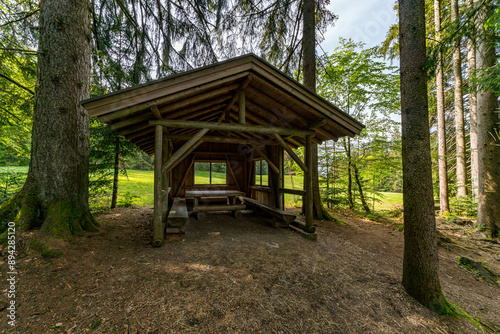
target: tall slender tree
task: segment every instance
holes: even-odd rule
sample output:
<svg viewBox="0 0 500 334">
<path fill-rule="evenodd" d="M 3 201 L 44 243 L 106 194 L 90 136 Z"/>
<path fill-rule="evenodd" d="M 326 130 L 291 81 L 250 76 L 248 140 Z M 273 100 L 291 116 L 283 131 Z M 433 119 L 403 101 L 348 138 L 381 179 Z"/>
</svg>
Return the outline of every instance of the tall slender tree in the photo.
<svg viewBox="0 0 500 334">
<path fill-rule="evenodd" d="M 40 5 L 38 69 L 33 121 L 31 159 L 26 183 L 19 194 L 4 204 L 0 210 L 0 218 L 15 217 L 21 229 L 40 228 L 49 235 L 60 236 L 96 229 L 97 223 L 90 213 L 88 205 L 89 118 L 87 113 L 79 102 L 89 97 L 91 41 L 90 34 L 90 13 L 88 1 L 62 0 L 41 0 Z"/>
<path fill-rule="evenodd" d="M 399 35 L 400 51 L 401 99 L 402 121 L 402 150 L 403 166 L 404 234 L 403 284 L 408 293 L 425 306 L 439 313 L 447 313 L 447 302 L 441 289 L 439 277 L 439 263 L 437 241 L 437 234 L 434 210 L 428 117 L 427 78 L 425 67 L 426 62 L 425 27 L 425 0 L 399 0 L 399 10 L 400 30 Z"/>
<path fill-rule="evenodd" d="M 461 48 L 461 36 L 457 34 L 453 41 L 453 63 L 454 85 L 454 96 L 455 118 L 456 151 L 456 164 L 457 186 L 457 197 L 463 196 L 467 196 L 467 176 L 465 155 L 466 149 L 465 144 L 464 113 L 462 89 L 462 63 L 460 50 Z M 459 15 L 458 0 L 451 0 L 451 17 L 452 23 L 458 27 L 460 18 Z"/>
<path fill-rule="evenodd" d="M 467 50 L 468 70 L 469 106 L 470 121 L 469 122 L 470 130 L 469 134 L 470 138 L 470 145 L 471 187 L 471 195 L 475 198 L 477 198 L 478 192 L 478 152 L 477 129 L 477 99 L 476 88 L 472 81 L 476 68 L 476 58 L 475 31 L 474 24 L 471 32 L 470 30 L 467 42 Z M 469 10 L 472 10 L 474 5 L 473 0 L 467 0 L 467 5 Z"/>
<path fill-rule="evenodd" d="M 499 121 L 498 113 L 495 113 L 498 103 L 497 98 L 493 90 L 483 87 L 479 87 L 477 94 L 478 164 L 479 185 L 478 190 L 478 223 L 489 227 L 490 232 L 493 237 L 499 236 L 500 232 L 500 138 L 498 127 L 496 123 Z M 477 69 L 484 72 L 494 67 L 496 59 L 495 56 L 495 32 L 494 27 L 486 25 L 487 19 L 492 16 L 493 10 L 493 2 L 487 2 L 485 3 L 479 0 L 474 0 L 475 5 L 477 6 L 478 14 L 476 21 L 476 28 L 477 38 L 476 61 Z"/>
<path fill-rule="evenodd" d="M 446 128 L 444 102 L 444 90 L 443 67 L 443 63 L 441 47 L 441 9 L 440 0 L 434 0 L 434 15 L 436 40 L 438 45 L 436 76 L 437 115 L 438 153 L 439 165 L 438 169 L 439 179 L 439 188 L 440 210 L 442 212 L 449 212 L 448 183 L 448 173 L 446 149 Z"/>
</svg>

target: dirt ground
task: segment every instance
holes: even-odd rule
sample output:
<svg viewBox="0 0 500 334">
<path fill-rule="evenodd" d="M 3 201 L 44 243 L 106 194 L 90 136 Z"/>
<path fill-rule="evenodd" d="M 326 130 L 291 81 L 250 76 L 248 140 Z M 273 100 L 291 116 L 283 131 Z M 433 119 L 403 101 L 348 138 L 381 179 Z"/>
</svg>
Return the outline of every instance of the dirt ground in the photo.
<svg viewBox="0 0 500 334">
<path fill-rule="evenodd" d="M 49 260 L 42 258 L 39 252 L 27 249 L 27 255 L 18 259 L 17 327 L 8 330 L 5 305 L 7 263 L 1 263 L 0 331 L 18 333 L 295 333 L 481 333 L 467 320 L 435 315 L 421 306 L 405 293 L 401 284 L 403 243 L 403 233 L 390 221 L 379 223 L 348 216 L 338 215 L 345 224 L 317 221 L 318 241 L 309 241 L 289 229 L 278 229 L 268 226 L 261 218 L 250 216 L 238 219 L 222 214 L 208 215 L 206 222 L 191 218 L 185 236 L 170 237 L 162 248 L 151 248 L 153 211 L 151 206 L 139 209 L 121 208 L 99 214 L 100 231 L 76 238 L 64 246 L 63 256 Z M 482 237 L 455 225 L 440 225 L 440 231 L 445 238 L 440 249 L 441 282 L 444 292 L 451 302 L 458 304 L 471 315 L 500 329 L 500 288 L 456 265 L 456 257 L 465 254 L 477 260 L 484 260 L 493 271 L 500 272 L 500 244 L 479 240 L 469 241 L 470 237 Z"/>
</svg>

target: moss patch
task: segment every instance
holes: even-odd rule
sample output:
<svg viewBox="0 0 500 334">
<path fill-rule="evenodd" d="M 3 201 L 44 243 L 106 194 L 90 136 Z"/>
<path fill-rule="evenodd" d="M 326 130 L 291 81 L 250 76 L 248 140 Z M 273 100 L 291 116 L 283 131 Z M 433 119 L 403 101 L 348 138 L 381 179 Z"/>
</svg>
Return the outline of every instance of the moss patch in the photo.
<svg viewBox="0 0 500 334">
<path fill-rule="evenodd" d="M 49 205 L 41 230 L 48 235 L 58 238 L 69 237 L 72 235 L 81 235 L 84 230 L 93 231 L 97 231 L 98 224 L 90 213 L 90 211 L 83 208 L 76 207 L 67 201 L 65 200 L 59 200 Z"/>
<path fill-rule="evenodd" d="M 63 254 L 59 249 L 55 248 L 47 243 L 47 242 L 42 240 L 38 238 L 33 238 L 30 243 L 30 248 L 37 251 L 41 254 L 44 259 L 48 259 L 57 258 L 61 257 Z"/>
<path fill-rule="evenodd" d="M 30 229 L 39 228 L 41 225 L 43 216 L 39 200 L 37 196 L 34 192 L 28 191 L 22 197 L 21 203 L 21 207 L 17 215 L 15 220 L 22 229 Z"/>
</svg>

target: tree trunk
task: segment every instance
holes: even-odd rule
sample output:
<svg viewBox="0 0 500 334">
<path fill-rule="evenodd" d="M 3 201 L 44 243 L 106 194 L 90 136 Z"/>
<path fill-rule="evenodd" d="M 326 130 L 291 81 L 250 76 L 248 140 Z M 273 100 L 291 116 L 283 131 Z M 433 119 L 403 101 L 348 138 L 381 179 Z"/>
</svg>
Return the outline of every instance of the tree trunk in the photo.
<svg viewBox="0 0 500 334">
<path fill-rule="evenodd" d="M 91 215 L 88 205 L 89 122 L 88 112 L 78 103 L 89 96 L 91 62 L 90 17 L 89 3 L 85 1 L 55 0 L 40 1 L 39 44 L 37 83 L 33 121 L 31 159 L 27 179 L 22 191 L 0 208 L 0 218 L 15 216 L 20 229 L 40 228 L 49 235 L 58 237 L 96 229 L 97 223 Z"/>
<path fill-rule="evenodd" d="M 329 174 L 330 166 L 328 158 L 328 150 L 327 143 L 326 140 L 324 146 L 326 147 L 324 148 L 325 152 L 325 156 L 326 172 L 326 187 L 328 191 L 330 188 L 330 181 Z"/>
<path fill-rule="evenodd" d="M 336 176 L 336 144 L 334 140 L 332 143 L 332 152 L 333 156 L 332 165 L 331 171 L 332 169 L 332 196 L 335 196 L 336 190 L 335 192 Z M 333 207 L 332 202 L 334 201 L 330 201 L 329 204 L 330 204 L 329 207 L 331 208 Z"/>
<path fill-rule="evenodd" d="M 468 39 L 467 47 L 468 51 L 467 55 L 469 71 L 469 101 L 470 123 L 470 143 L 471 165 L 471 178 L 472 196 L 477 199 L 478 193 L 478 151 L 477 128 L 477 97 L 476 90 L 472 82 L 472 78 L 476 69 L 476 48 L 474 38 L 475 34 L 474 31 Z M 473 8 L 473 0 L 468 0 L 467 4 L 469 8 Z"/>
<path fill-rule="evenodd" d="M 303 0 L 303 36 L 302 40 L 303 56 L 303 85 L 313 92 L 316 92 L 316 59 L 315 46 L 316 42 L 315 35 L 315 28 L 316 24 L 315 19 L 315 0 Z M 313 215 L 315 219 L 331 219 L 330 215 L 323 207 L 320 194 L 318 168 L 318 146 L 314 142 L 312 145 L 312 164 L 313 168 L 312 172 L 313 186 Z"/>
<path fill-rule="evenodd" d="M 499 114 L 494 112 L 497 106 L 497 99 L 493 91 L 490 90 L 478 89 L 477 96 L 478 166 L 479 183 L 478 194 L 478 224 L 483 224 L 489 228 L 492 237 L 497 237 L 500 233 L 500 144 L 499 132 L 498 130 Z M 492 28 L 485 29 L 483 25 L 487 18 L 491 17 L 493 10 L 492 4 L 482 4 L 481 1 L 475 0 L 475 5 L 481 5 L 478 15 L 478 19 L 476 23 L 477 35 L 476 65 L 479 70 L 484 70 L 495 65 L 495 33 Z"/>
<path fill-rule="evenodd" d="M 403 284 L 408 293 L 425 306 L 439 313 L 448 313 L 448 304 L 440 287 L 436 223 L 435 224 L 429 133 L 426 65 L 425 28 L 425 9 L 423 0 L 418 1 L 400 0 L 399 5 L 400 31 L 400 65 L 401 87 L 402 129 L 402 157 L 403 165 L 404 237 Z"/>
<path fill-rule="evenodd" d="M 464 117 L 462 87 L 462 72 L 461 65 L 460 42 L 460 37 L 458 36 L 454 38 L 453 49 L 453 62 L 454 84 L 455 125 L 456 141 L 456 157 L 457 193 L 457 197 L 463 196 L 467 196 L 467 192 L 466 188 L 467 182 L 467 175 L 465 157 L 465 150 Z M 458 24 L 459 19 L 458 0 L 451 0 L 451 15 L 452 23 Z"/>
<path fill-rule="evenodd" d="M 115 151 L 114 168 L 113 189 L 112 194 L 111 209 L 116 208 L 117 204 L 118 189 L 119 167 L 120 145 L 120 139 L 117 133 L 115 140 Z"/>
<path fill-rule="evenodd" d="M 313 92 L 316 92 L 316 69 L 315 46 L 316 42 L 315 35 L 315 0 L 303 0 L 303 37 L 302 41 L 303 55 L 303 85 Z"/>
<path fill-rule="evenodd" d="M 359 176 L 359 172 L 356 164 L 353 164 L 353 169 L 354 173 L 355 181 L 357 185 L 360 196 L 360 199 L 362 203 L 364 209 L 367 214 L 370 214 L 371 212 L 369 207 L 365 199 L 363 192 L 362 187 Z"/>
<path fill-rule="evenodd" d="M 347 138 L 347 140 L 344 139 L 344 148 L 346 152 L 348 163 L 348 167 L 347 171 L 348 175 L 348 198 L 349 208 L 352 209 L 354 208 L 354 204 L 352 190 L 352 168 L 351 151 L 350 138 Z"/>
<path fill-rule="evenodd" d="M 438 129 L 438 144 L 439 166 L 439 186 L 440 212 L 449 212 L 448 183 L 447 157 L 446 154 L 446 129 L 444 103 L 444 86 L 442 60 L 442 53 L 439 49 L 438 54 L 438 62 L 436 72 L 437 117 Z M 440 44 L 441 38 L 441 19 L 440 0 L 434 0 L 435 27 L 436 39 L 439 45 Z"/>
</svg>

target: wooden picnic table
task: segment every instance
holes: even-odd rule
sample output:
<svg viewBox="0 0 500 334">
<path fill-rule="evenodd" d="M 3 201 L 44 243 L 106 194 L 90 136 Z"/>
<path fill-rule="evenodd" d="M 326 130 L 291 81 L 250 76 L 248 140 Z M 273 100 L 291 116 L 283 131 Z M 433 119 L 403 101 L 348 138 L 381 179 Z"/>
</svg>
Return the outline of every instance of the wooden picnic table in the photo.
<svg viewBox="0 0 500 334">
<path fill-rule="evenodd" d="M 197 214 L 198 219 L 200 219 L 204 216 L 204 212 L 211 211 L 225 211 L 238 212 L 245 209 L 247 207 L 243 204 L 236 203 L 239 197 L 244 196 L 246 193 L 236 190 L 188 190 L 184 193 L 186 198 L 194 198 L 193 212 Z M 215 197 L 227 197 L 227 205 L 199 205 L 199 200 L 203 198 L 212 198 Z"/>
</svg>

